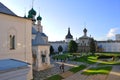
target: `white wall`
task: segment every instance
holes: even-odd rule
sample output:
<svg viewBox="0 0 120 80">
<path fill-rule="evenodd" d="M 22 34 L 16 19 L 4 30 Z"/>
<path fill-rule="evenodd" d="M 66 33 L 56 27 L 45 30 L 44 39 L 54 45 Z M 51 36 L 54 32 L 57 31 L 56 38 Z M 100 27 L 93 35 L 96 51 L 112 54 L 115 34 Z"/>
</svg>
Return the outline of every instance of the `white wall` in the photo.
<svg viewBox="0 0 120 80">
<path fill-rule="evenodd" d="M 53 46 L 54 50 L 54 52 L 58 52 L 58 47 L 61 45 L 63 49 L 63 53 L 64 51 L 68 51 L 68 43 L 64 42 L 49 42 L 50 45 Z"/>
<path fill-rule="evenodd" d="M 106 41 L 102 42 L 103 41 L 99 42 L 101 41 L 97 42 L 97 46 L 102 46 L 104 52 L 120 52 L 120 42 L 119 41 L 109 42 Z"/>
<path fill-rule="evenodd" d="M 26 19 L 18 17 L 8 15 L 0 13 L 0 59 L 6 59 L 11 58 L 27 62 L 31 64 L 32 64 L 32 59 L 31 44 L 31 29 L 32 25 L 31 22 L 32 24 L 31 20 Z M 10 34 L 15 35 L 15 49 L 11 50 L 10 49 L 10 40 L 9 38 Z M 32 68 L 30 74 L 29 78 L 32 78 Z M 31 68 L 33 67 L 31 66 L 30 66 Z"/>
</svg>

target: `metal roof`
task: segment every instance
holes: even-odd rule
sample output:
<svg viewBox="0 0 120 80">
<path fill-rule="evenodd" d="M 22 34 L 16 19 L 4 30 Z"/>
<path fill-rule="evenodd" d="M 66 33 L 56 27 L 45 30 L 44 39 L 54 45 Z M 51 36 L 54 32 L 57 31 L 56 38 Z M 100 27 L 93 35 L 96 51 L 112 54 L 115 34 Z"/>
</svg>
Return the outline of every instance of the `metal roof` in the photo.
<svg viewBox="0 0 120 80">
<path fill-rule="evenodd" d="M 36 29 L 32 27 L 32 34 L 36 34 L 38 32 L 35 30 Z"/>
<path fill-rule="evenodd" d="M 12 69 L 21 67 L 28 66 L 28 63 L 17 60 L 13 59 L 4 59 L 0 60 L 0 71 L 4 71 Z"/>
<path fill-rule="evenodd" d="M 42 35 L 41 32 L 38 31 L 36 34 L 36 36 L 34 40 L 32 40 L 32 44 L 33 46 L 40 45 L 46 45 L 47 44 L 45 40 L 44 40 Z"/>
<path fill-rule="evenodd" d="M 0 13 L 3 13 L 15 16 L 18 16 L 13 12 L 0 2 Z"/>
</svg>

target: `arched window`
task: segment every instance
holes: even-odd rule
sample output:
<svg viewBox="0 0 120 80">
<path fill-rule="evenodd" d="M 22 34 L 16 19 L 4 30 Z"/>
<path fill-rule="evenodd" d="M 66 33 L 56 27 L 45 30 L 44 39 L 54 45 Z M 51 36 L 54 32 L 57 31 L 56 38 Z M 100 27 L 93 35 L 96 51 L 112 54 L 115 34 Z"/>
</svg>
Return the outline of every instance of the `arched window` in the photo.
<svg viewBox="0 0 120 80">
<path fill-rule="evenodd" d="M 10 35 L 10 50 L 15 49 L 15 35 Z"/>
</svg>

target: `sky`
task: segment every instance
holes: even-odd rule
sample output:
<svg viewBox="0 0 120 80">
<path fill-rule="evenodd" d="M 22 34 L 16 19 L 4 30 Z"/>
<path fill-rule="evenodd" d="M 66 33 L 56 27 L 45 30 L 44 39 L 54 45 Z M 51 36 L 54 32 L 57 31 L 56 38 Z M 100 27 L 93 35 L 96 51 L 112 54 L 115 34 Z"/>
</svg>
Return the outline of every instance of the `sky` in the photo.
<svg viewBox="0 0 120 80">
<path fill-rule="evenodd" d="M 71 31 L 72 36 L 73 34 L 74 40 L 79 37 L 83 36 L 83 29 L 86 28 L 87 28 L 88 31 L 87 34 L 89 37 L 90 35 L 96 40 L 102 40 L 115 39 L 115 34 L 120 34 L 120 0 L 33 0 L 34 1 L 33 5 L 34 11 L 35 9 L 37 13 L 36 18 L 40 12 L 42 18 L 43 32 L 47 34 L 49 41 L 58 41 L 65 40 L 65 36 L 67 35 L 68 27 L 70 27 Z M 32 0 L 1 0 L 0 1 L 1 2 L 19 16 L 23 17 L 25 13 L 27 15 L 29 10 L 32 8 Z"/>
</svg>

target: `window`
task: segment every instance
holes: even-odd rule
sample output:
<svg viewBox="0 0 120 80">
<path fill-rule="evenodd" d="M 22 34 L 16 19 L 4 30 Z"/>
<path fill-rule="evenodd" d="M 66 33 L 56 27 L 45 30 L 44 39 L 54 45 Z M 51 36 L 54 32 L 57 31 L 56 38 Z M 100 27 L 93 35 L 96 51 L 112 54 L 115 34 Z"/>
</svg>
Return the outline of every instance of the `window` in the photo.
<svg viewBox="0 0 120 80">
<path fill-rule="evenodd" d="M 45 63 L 46 55 L 43 54 L 41 55 L 42 59 L 42 63 Z"/>
<path fill-rule="evenodd" d="M 15 35 L 10 35 L 10 50 L 15 49 Z"/>
</svg>

